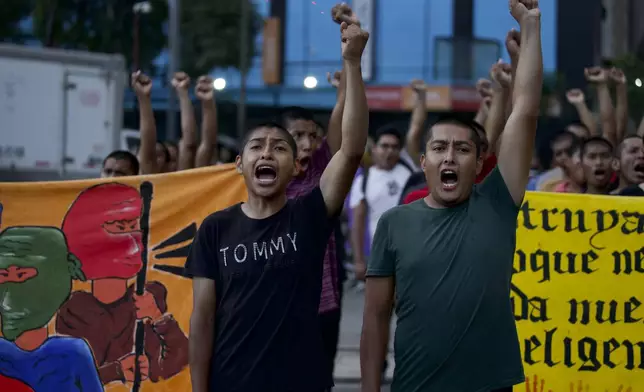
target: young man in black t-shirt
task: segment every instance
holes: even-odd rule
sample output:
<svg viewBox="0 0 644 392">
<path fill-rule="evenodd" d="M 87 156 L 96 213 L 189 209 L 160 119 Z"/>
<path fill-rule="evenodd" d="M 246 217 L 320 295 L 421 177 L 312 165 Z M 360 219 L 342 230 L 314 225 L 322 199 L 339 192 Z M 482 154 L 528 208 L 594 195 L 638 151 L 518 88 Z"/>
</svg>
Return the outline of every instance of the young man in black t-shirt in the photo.
<svg viewBox="0 0 644 392">
<path fill-rule="evenodd" d="M 287 200 L 286 187 L 297 172 L 295 141 L 289 133 L 277 124 L 267 124 L 254 128 L 246 135 L 241 154 L 236 161 L 239 172 L 243 174 L 248 192 L 248 201 L 210 215 L 203 222 L 196 236 L 186 264 L 186 271 L 193 279 L 194 307 L 190 323 L 190 367 L 193 392 L 322 392 L 333 385 L 323 350 L 318 318 L 324 256 L 326 245 L 361 160 L 367 140 L 368 110 L 360 66 L 361 56 L 369 35 L 357 26 L 343 23 L 341 27 L 343 58 L 347 81 L 347 93 L 342 125 L 342 144 L 321 176 L 320 186 L 304 196 Z"/>
</svg>

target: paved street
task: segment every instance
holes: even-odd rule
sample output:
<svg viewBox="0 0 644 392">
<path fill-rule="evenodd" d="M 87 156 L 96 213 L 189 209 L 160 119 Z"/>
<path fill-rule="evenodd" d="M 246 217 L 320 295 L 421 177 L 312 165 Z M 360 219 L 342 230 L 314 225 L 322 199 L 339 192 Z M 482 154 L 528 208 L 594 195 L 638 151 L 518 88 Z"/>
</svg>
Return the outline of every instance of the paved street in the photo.
<svg viewBox="0 0 644 392">
<path fill-rule="evenodd" d="M 333 390 L 333 392 L 359 392 L 360 388 L 359 384 L 355 383 L 353 384 L 338 384 Z M 390 391 L 390 387 L 383 387 L 381 392 L 388 392 Z"/>
<path fill-rule="evenodd" d="M 359 391 L 358 387 L 360 380 L 359 346 L 361 333 L 364 301 L 363 293 L 348 288 L 345 292 L 343 302 L 343 309 L 340 333 L 340 340 L 338 354 L 336 360 L 335 374 L 334 374 L 337 386 L 333 391 L 344 392 Z M 389 367 L 387 371 L 387 377 L 390 381 L 393 374 L 393 357 L 391 352 L 394 324 L 392 320 L 392 325 L 390 343 Z M 383 391 L 389 391 L 389 388 L 383 388 Z"/>
</svg>

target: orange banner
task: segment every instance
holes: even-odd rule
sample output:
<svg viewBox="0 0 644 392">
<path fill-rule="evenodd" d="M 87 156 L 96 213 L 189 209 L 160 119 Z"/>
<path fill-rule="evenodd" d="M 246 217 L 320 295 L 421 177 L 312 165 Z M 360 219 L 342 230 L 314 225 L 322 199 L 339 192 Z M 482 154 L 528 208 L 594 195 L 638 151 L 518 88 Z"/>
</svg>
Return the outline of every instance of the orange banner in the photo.
<svg viewBox="0 0 644 392">
<path fill-rule="evenodd" d="M 246 199 L 244 181 L 231 164 L 178 173 L 117 179 L 112 181 L 98 180 L 40 183 L 0 184 L 1 221 L 0 246 L 0 318 L 2 333 L 0 343 L 0 391 L 134 391 L 139 383 L 140 391 L 189 391 L 187 335 L 191 310 L 191 281 L 181 276 L 185 257 L 197 228 L 207 215 Z M 135 361 L 137 350 L 141 354 L 137 373 Z"/>
</svg>

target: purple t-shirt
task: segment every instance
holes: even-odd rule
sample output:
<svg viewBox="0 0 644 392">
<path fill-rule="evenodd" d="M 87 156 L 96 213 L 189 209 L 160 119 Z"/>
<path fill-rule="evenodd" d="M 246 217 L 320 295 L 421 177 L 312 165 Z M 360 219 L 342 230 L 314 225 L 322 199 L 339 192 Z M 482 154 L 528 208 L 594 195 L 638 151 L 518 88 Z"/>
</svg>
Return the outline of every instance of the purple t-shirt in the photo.
<svg viewBox="0 0 644 392">
<path fill-rule="evenodd" d="M 324 258 L 321 296 L 320 300 L 319 313 L 325 313 L 334 310 L 339 309 L 340 305 L 339 294 L 338 269 L 336 253 L 335 235 L 332 234 L 329 238 Z M 321 176 L 331 159 L 332 155 L 325 138 L 320 147 L 313 153 L 307 170 L 304 174 L 293 179 L 289 184 L 287 188 L 287 197 L 290 198 L 300 197 L 309 193 L 320 184 Z"/>
</svg>

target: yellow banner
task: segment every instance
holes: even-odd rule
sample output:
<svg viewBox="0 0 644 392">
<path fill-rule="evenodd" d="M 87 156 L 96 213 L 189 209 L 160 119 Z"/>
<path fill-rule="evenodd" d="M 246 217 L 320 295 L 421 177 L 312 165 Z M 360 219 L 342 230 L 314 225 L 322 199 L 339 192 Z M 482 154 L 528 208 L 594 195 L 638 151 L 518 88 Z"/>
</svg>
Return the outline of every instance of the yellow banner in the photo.
<svg viewBox="0 0 644 392">
<path fill-rule="evenodd" d="M 584 195 L 564 195 L 552 193 L 530 193 L 519 212 L 512 293 L 515 316 L 517 320 L 525 369 L 527 377 L 526 392 L 644 392 L 644 305 L 644 235 L 644 220 L 642 198 L 596 197 Z"/>
<path fill-rule="evenodd" d="M 84 391 L 137 391 L 188 391 L 187 338 L 191 308 L 191 282 L 180 275 L 191 240 L 202 220 L 209 214 L 246 199 L 243 180 L 230 165 L 170 174 L 119 179 L 112 183 L 101 180 L 42 183 L 0 184 L 0 337 L 0 391 L 59 391 L 80 389 Z M 531 193 L 522 207 L 519 218 L 512 296 L 528 382 L 514 389 L 529 392 L 644 392 L 644 280 L 643 219 L 640 199 Z M 136 352 L 143 353 L 138 372 L 134 361 Z"/>
</svg>

